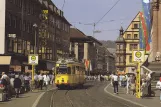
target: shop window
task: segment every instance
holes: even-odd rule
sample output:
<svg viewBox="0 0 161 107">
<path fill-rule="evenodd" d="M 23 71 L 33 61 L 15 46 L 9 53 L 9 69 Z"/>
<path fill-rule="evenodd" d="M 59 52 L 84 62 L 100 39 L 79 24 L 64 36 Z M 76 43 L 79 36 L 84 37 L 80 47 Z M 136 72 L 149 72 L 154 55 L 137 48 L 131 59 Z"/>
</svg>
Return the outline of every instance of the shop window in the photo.
<svg viewBox="0 0 161 107">
<path fill-rule="evenodd" d="M 16 17 L 14 15 L 13 20 L 13 25 L 15 29 L 16 27 L 16 22 L 17 24 Z"/>
<path fill-rule="evenodd" d="M 40 45 L 39 49 L 39 53 L 42 53 L 42 47 Z"/>
<path fill-rule="evenodd" d="M 9 42 L 8 49 L 9 52 L 13 52 L 13 45 L 14 47 L 13 43 L 13 39 L 11 38 L 9 38 Z"/>
<path fill-rule="evenodd" d="M 27 41 L 27 50 L 30 50 L 30 43 L 31 42 Z"/>
<path fill-rule="evenodd" d="M 19 29 L 22 30 L 23 30 L 22 27 L 22 20 L 20 18 L 19 23 Z"/>
<path fill-rule="evenodd" d="M 32 45 L 30 45 L 30 53 L 32 53 L 33 55 L 34 51 L 34 46 Z"/>
<path fill-rule="evenodd" d="M 14 39 L 14 49 L 13 49 L 16 54 L 17 52 L 17 39 Z"/>
<path fill-rule="evenodd" d="M 50 54 L 46 54 L 47 59 L 49 60 L 50 58 Z"/>
<path fill-rule="evenodd" d="M 12 24 L 12 16 L 9 12 L 8 15 L 8 21 L 6 21 L 10 24 L 7 25 L 11 26 Z"/>
<path fill-rule="evenodd" d="M 27 30 L 26 29 L 26 21 L 23 21 L 23 31 Z"/>
<path fill-rule="evenodd" d="M 18 39 L 18 53 L 22 53 L 22 44 L 23 46 L 22 41 L 21 39 Z"/>
<path fill-rule="evenodd" d="M 45 59 L 46 58 L 46 54 L 42 54 L 42 59 Z"/>
</svg>

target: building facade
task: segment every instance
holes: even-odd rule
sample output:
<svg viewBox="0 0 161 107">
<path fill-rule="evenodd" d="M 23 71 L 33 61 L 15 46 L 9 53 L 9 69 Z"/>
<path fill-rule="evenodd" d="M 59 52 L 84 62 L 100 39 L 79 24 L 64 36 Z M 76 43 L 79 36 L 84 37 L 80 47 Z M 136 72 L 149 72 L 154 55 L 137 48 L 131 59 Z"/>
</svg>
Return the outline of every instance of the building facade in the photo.
<svg viewBox="0 0 161 107">
<path fill-rule="evenodd" d="M 155 61 L 155 58 L 157 54 L 157 51 L 161 56 L 161 45 L 160 40 L 161 42 L 161 35 L 160 37 L 161 31 L 160 32 L 161 27 L 161 23 L 160 25 L 161 18 L 160 20 L 161 14 L 161 4 L 160 0 L 152 0 L 152 8 L 151 12 L 152 16 L 152 38 L 151 36 L 152 40 L 152 47 L 151 45 L 152 52 L 149 58 L 149 60 L 150 62 Z"/>
<path fill-rule="evenodd" d="M 109 57 L 107 56 L 105 56 L 105 48 L 103 47 L 101 42 L 91 36 L 87 36 L 82 32 L 79 30 L 75 28 L 71 28 L 70 33 L 71 33 L 70 36 L 71 37 L 70 40 L 71 43 L 70 48 L 71 57 L 74 57 L 81 62 L 84 62 L 86 65 L 86 61 L 88 61 L 88 65 L 86 69 L 87 70 L 87 74 L 94 74 L 98 73 L 96 74 L 103 72 L 107 72 L 107 66 L 104 65 L 107 65 L 107 62 L 105 57 Z"/>
<path fill-rule="evenodd" d="M 124 32 L 123 31 L 123 28 L 121 28 L 120 32 L 123 32 L 123 33 L 120 33 L 121 37 L 120 36 L 116 42 L 117 46 L 116 55 L 117 59 L 116 57 L 116 65 L 117 69 L 120 73 L 121 70 L 123 73 L 135 73 L 136 69 L 136 63 L 132 62 L 132 54 L 133 50 L 138 50 L 140 46 L 139 45 L 139 22 L 140 24 L 139 17 L 139 12 L 131 22 L 127 28 Z"/>
<path fill-rule="evenodd" d="M 51 0 L 1 0 L 1 1 L 0 5 L 2 2 L 5 6 L 5 10 L 0 10 L 1 11 L 5 11 L 5 14 L 3 18 L 1 16 L 0 20 L 1 19 L 5 18 L 5 24 L 2 26 L 5 26 L 5 32 L 4 39 L 5 37 L 4 45 L 5 51 L 1 53 L 1 56 L 8 55 L 6 56 L 11 56 L 11 61 L 10 68 L 15 71 L 15 68 L 18 67 L 20 72 L 21 71 L 28 71 L 32 68 L 28 64 L 28 54 L 35 54 L 35 53 L 39 55 L 39 64 L 36 69 L 47 70 L 52 70 L 53 64 L 54 66 L 54 61 L 56 61 L 59 56 L 63 57 L 64 53 L 67 54 L 70 52 L 66 49 L 69 47 L 69 41 L 70 25 L 63 15 L 63 12 L 57 8 Z M 59 54 L 60 54 L 59 50 L 63 52 L 60 56 Z M 65 43 L 62 45 L 60 44 Z"/>
</svg>

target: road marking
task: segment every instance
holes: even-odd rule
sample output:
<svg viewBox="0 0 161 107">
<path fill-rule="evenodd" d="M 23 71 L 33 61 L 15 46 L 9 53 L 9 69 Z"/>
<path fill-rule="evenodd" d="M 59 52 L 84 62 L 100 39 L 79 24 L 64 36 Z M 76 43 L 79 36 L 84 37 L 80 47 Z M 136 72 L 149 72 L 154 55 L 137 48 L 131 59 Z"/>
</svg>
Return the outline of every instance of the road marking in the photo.
<svg viewBox="0 0 161 107">
<path fill-rule="evenodd" d="M 53 88 L 51 89 L 50 89 L 45 92 L 41 93 L 35 101 L 33 105 L 31 106 L 33 107 L 37 107 L 38 104 L 42 96 L 47 92 L 58 88 Z"/>
<path fill-rule="evenodd" d="M 112 96 L 116 97 L 120 99 L 124 100 L 136 105 L 144 107 L 148 107 L 146 106 L 132 101 L 119 96 L 115 95 L 108 91 L 107 92 L 107 88 L 110 88 L 108 87 L 112 84 L 111 83 L 107 85 L 104 89 L 104 91 Z"/>
<path fill-rule="evenodd" d="M 37 107 L 38 104 L 41 98 L 45 93 L 46 92 L 44 92 L 40 94 L 32 106 L 33 107 Z"/>
</svg>

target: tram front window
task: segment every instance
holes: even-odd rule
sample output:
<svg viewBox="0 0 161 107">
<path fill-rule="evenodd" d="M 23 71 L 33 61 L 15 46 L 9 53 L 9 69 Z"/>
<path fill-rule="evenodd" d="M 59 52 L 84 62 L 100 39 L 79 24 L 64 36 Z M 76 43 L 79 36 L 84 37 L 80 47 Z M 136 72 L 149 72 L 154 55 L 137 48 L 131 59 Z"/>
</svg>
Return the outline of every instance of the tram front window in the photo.
<svg viewBox="0 0 161 107">
<path fill-rule="evenodd" d="M 60 74 L 71 74 L 71 68 L 70 67 L 64 68 L 59 67 L 61 68 L 57 68 L 57 73 Z"/>
</svg>

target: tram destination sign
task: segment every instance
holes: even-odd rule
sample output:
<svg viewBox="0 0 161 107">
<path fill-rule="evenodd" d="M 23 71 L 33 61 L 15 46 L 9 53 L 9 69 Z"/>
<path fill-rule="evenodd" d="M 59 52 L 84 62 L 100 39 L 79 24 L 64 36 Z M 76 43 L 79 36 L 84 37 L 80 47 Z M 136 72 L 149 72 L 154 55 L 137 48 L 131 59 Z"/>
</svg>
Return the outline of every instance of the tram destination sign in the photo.
<svg viewBox="0 0 161 107">
<path fill-rule="evenodd" d="M 64 68 L 68 67 L 67 66 L 67 64 L 60 64 L 59 67 Z"/>
</svg>

